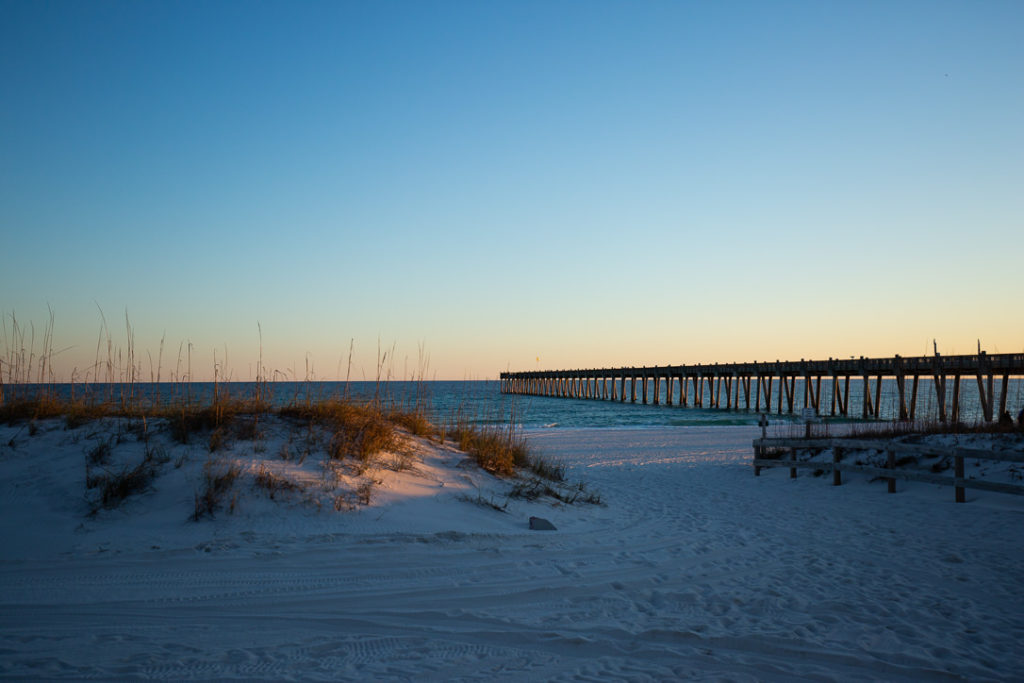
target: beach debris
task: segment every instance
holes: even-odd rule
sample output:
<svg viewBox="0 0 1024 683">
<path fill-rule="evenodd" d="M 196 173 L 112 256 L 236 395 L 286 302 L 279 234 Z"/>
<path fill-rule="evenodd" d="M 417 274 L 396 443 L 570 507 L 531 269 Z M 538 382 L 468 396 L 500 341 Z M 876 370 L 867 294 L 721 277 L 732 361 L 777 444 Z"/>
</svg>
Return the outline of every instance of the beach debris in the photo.
<svg viewBox="0 0 1024 683">
<path fill-rule="evenodd" d="M 549 521 L 543 518 L 531 516 L 529 519 L 529 528 L 532 530 L 557 530 L 557 528 Z"/>
</svg>

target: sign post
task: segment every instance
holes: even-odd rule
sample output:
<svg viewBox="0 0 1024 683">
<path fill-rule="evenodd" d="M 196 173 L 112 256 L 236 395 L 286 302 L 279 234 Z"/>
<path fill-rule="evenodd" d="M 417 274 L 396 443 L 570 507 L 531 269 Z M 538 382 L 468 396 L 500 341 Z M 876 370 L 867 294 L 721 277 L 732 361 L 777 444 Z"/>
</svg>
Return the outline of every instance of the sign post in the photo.
<svg viewBox="0 0 1024 683">
<path fill-rule="evenodd" d="M 811 438 L 811 424 L 819 421 L 816 412 L 813 408 L 804 408 L 802 411 L 802 420 L 805 424 L 805 438 Z"/>
</svg>

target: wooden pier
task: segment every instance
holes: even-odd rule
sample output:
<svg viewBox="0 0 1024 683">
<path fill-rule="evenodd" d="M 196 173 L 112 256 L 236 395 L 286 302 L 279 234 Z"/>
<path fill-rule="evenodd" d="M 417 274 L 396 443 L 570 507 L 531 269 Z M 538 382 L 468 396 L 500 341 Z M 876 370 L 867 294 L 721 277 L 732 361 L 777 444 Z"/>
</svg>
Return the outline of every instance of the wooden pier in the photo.
<svg viewBox="0 0 1024 683">
<path fill-rule="evenodd" d="M 931 379 L 939 421 L 960 421 L 962 383 L 976 380 L 981 415 L 986 422 L 996 420 L 1008 410 L 1008 389 L 1011 377 L 1024 376 L 1024 354 L 988 354 L 983 352 L 973 355 L 842 359 L 788 361 L 602 369 L 506 372 L 500 374 L 501 393 L 565 398 L 636 402 L 672 405 L 761 412 L 793 413 L 797 409 L 812 409 L 816 415 L 880 418 L 883 379 L 895 379 L 899 420 L 914 420 L 917 416 L 921 378 Z M 860 410 L 850 405 L 850 381 L 862 382 Z M 823 403 L 823 381 L 827 390 L 828 403 Z"/>
</svg>

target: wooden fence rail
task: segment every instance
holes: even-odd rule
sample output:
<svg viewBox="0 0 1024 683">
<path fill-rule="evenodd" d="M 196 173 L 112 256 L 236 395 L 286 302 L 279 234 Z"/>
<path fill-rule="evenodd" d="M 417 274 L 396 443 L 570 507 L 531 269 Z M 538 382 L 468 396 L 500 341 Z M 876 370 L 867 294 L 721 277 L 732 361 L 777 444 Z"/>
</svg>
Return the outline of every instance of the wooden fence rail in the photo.
<svg viewBox="0 0 1024 683">
<path fill-rule="evenodd" d="M 759 476 L 761 468 L 770 467 L 789 467 L 791 477 L 795 477 L 797 468 L 809 468 L 833 473 L 833 485 L 841 485 L 841 472 L 856 472 L 887 479 L 889 493 L 895 493 L 895 480 L 910 480 L 955 487 L 955 500 L 959 503 L 965 502 L 965 489 L 969 488 L 1009 494 L 1024 495 L 1024 485 L 965 478 L 964 458 L 1005 462 L 1024 463 L 1024 451 L 1012 450 L 998 451 L 924 444 L 910 444 L 884 440 L 845 438 L 761 438 L 753 441 L 755 457 L 752 462 L 755 476 Z M 953 477 L 935 473 L 897 468 L 895 464 L 898 454 L 931 457 L 953 457 L 954 472 Z M 842 462 L 843 455 L 851 451 L 876 451 L 887 453 L 887 466 L 883 468 Z M 822 451 L 829 449 L 833 451 L 833 462 L 797 461 L 797 451 Z M 789 457 L 765 458 L 769 450 L 787 452 Z"/>
</svg>

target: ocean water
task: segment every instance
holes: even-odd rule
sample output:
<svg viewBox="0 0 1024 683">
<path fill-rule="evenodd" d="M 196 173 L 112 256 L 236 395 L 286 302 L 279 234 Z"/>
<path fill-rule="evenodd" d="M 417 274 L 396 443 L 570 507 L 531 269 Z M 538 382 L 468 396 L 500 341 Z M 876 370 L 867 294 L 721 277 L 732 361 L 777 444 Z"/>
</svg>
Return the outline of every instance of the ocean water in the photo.
<svg viewBox="0 0 1024 683">
<path fill-rule="evenodd" d="M 444 381 L 414 382 L 393 381 L 387 382 L 272 382 L 265 385 L 267 400 L 277 405 L 346 397 L 358 400 L 382 399 L 387 404 L 403 408 L 424 407 L 435 422 L 462 418 L 478 424 L 515 424 L 525 429 L 594 428 L 634 428 L 676 426 L 757 425 L 760 415 L 756 411 L 698 408 L 691 406 L 653 405 L 653 386 L 649 387 L 647 405 L 639 395 L 636 403 L 603 400 L 554 398 L 500 393 L 499 381 Z M 211 383 L 196 382 L 187 384 L 159 383 L 72 385 L 62 384 L 45 387 L 34 385 L 4 385 L 4 400 L 30 396 L 41 390 L 53 391 L 62 397 L 115 402 L 131 400 L 142 404 L 211 403 L 216 392 L 221 398 L 246 399 L 254 397 L 254 382 Z M 822 381 L 819 405 L 822 421 L 841 423 L 862 421 L 863 382 L 851 380 L 848 417 L 831 416 L 831 383 Z M 963 378 L 960 389 L 960 419 L 965 422 L 979 421 L 982 415 L 976 378 Z M 796 381 L 794 413 L 778 413 L 778 384 L 773 385 L 772 410 L 768 415 L 772 423 L 798 423 L 801 419 L 804 391 L 802 380 Z M 916 419 L 923 420 L 938 418 L 937 401 L 931 380 L 923 378 L 919 384 Z M 890 420 L 899 417 L 898 395 L 895 380 L 883 380 L 879 419 Z M 1007 388 L 1007 410 L 1014 418 L 1024 406 L 1024 379 L 1012 377 Z M 999 408 L 1002 382 L 998 377 L 992 386 L 995 410 Z M 947 394 L 947 412 L 953 399 Z M 953 392 L 951 380 L 946 393 Z"/>
</svg>

